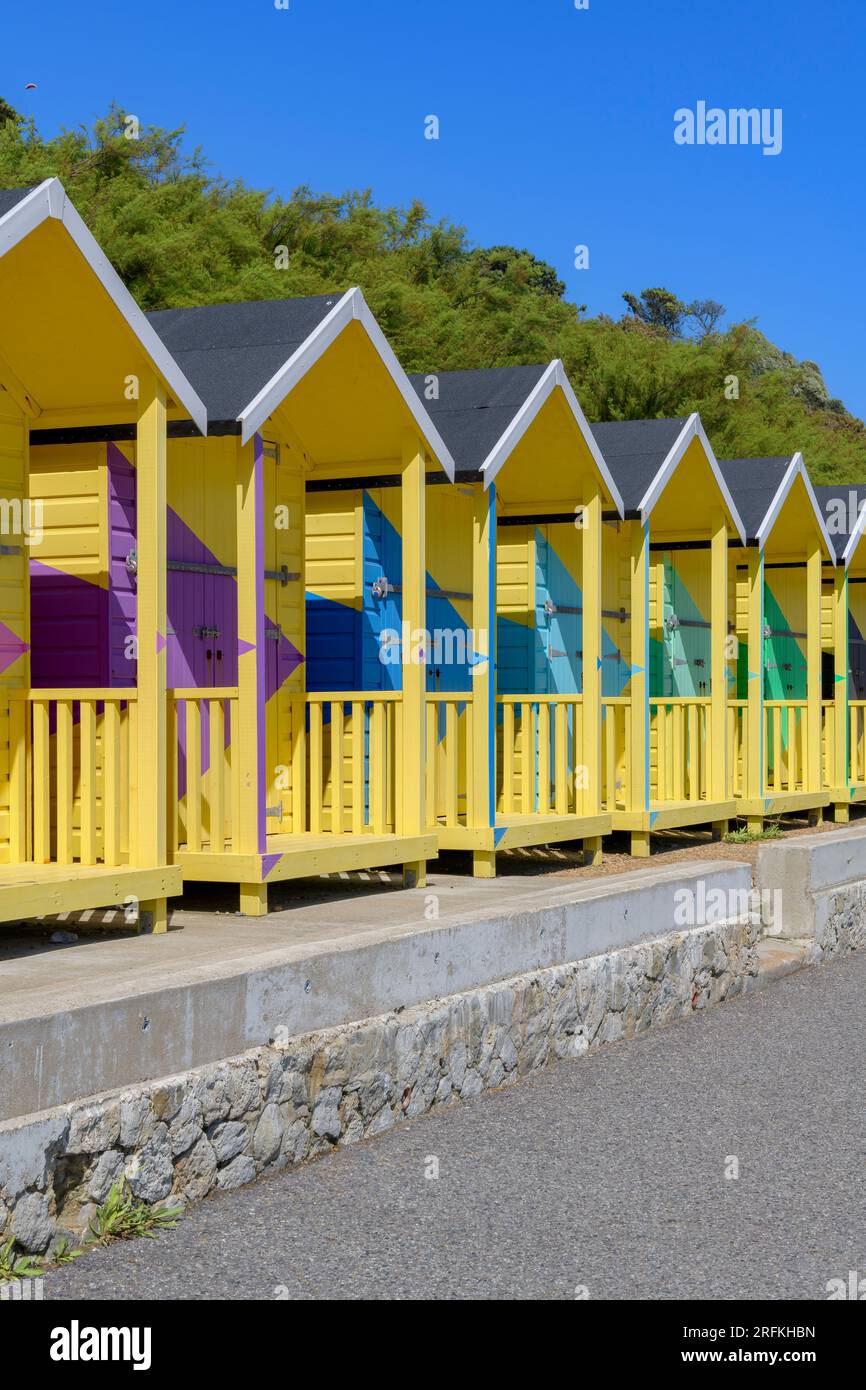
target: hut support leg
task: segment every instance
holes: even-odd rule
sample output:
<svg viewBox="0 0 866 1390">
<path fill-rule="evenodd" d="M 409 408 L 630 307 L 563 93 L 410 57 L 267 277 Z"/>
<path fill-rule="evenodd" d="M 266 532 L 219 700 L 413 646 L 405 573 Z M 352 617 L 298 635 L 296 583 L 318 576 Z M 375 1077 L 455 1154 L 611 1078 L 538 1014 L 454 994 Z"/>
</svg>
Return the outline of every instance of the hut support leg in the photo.
<svg viewBox="0 0 866 1390">
<path fill-rule="evenodd" d="M 139 912 L 137 929 L 139 934 L 165 934 L 168 929 L 168 918 L 167 899 L 161 898 L 139 903 Z"/>
<path fill-rule="evenodd" d="M 403 887 L 407 889 L 422 888 L 426 887 L 426 860 L 403 863 L 402 870 L 402 877 Z"/>
<path fill-rule="evenodd" d="M 239 892 L 240 912 L 247 916 L 262 916 L 268 914 L 268 885 L 263 883 L 239 884 Z"/>
<path fill-rule="evenodd" d="M 496 851 L 473 851 L 473 877 L 492 879 L 496 877 Z"/>
<path fill-rule="evenodd" d="M 631 834 L 631 845 L 630 852 L 632 857 L 649 857 L 650 853 L 650 835 L 648 831 L 633 831 Z"/>
<path fill-rule="evenodd" d="M 602 841 L 601 837 L 591 837 L 584 840 L 584 864 L 587 866 L 600 865 L 602 862 Z"/>
<path fill-rule="evenodd" d="M 848 823 L 850 818 L 850 808 L 848 803 L 840 803 L 836 802 L 833 807 L 834 815 L 834 821 L 837 823 Z"/>
<path fill-rule="evenodd" d="M 712 828 L 712 838 L 713 842 L 720 842 L 728 832 L 729 826 L 728 820 L 721 820 L 713 823 Z"/>
</svg>

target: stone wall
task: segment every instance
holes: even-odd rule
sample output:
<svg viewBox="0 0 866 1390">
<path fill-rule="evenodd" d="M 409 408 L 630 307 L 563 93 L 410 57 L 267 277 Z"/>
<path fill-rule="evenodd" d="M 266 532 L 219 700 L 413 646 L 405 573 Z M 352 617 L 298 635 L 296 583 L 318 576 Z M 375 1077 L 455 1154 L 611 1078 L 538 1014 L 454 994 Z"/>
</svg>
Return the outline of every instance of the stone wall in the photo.
<svg viewBox="0 0 866 1390">
<path fill-rule="evenodd" d="M 532 971 L 484 987 L 418 1004 L 353 1024 L 292 1038 L 276 1033 L 270 1045 L 187 1072 L 0 1124 L 0 1238 L 12 1236 L 23 1250 L 42 1253 L 60 1236 L 78 1237 L 116 1179 L 125 1174 L 134 1193 L 149 1203 L 192 1201 L 383 1132 L 399 1122 L 516 1081 L 557 1060 L 577 1058 L 605 1044 L 630 1037 L 740 993 L 757 974 L 759 926 L 752 918 L 692 929 L 569 963 Z"/>
</svg>

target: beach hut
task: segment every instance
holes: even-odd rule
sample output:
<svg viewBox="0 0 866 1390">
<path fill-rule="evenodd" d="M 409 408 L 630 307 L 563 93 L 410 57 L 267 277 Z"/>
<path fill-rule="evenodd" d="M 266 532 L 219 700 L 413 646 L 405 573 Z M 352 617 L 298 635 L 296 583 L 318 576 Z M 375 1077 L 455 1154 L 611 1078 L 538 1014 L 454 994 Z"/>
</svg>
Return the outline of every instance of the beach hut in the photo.
<svg viewBox="0 0 866 1390">
<path fill-rule="evenodd" d="M 744 535 L 742 522 L 697 413 L 685 418 L 598 423 L 591 429 L 624 502 L 624 520 L 608 519 L 603 542 L 603 627 L 602 677 L 604 804 L 612 816 L 613 829 L 628 832 L 633 856 L 649 854 L 651 832 L 707 824 L 720 836 L 736 810 L 728 776 L 726 639 L 728 631 L 728 545 Z"/>
<path fill-rule="evenodd" d="M 766 816 L 805 811 L 814 822 L 830 800 L 835 739 L 836 704 L 826 689 L 822 644 L 822 571 L 825 566 L 829 577 L 835 568 L 836 551 L 800 453 L 790 458 L 740 459 L 722 462 L 722 470 L 746 527 L 746 545 L 731 555 L 731 577 L 736 596 L 736 686 L 731 693 L 731 761 L 738 815 L 747 818 L 750 830 L 760 831 Z"/>
<path fill-rule="evenodd" d="M 545 365 L 417 374 L 411 380 L 455 460 L 454 485 L 441 485 L 441 475 L 427 475 L 426 822 L 441 849 L 471 852 L 475 876 L 493 876 L 499 851 L 578 840 L 596 861 L 611 819 L 601 806 L 600 743 L 601 616 L 600 577 L 603 514 L 621 515 L 620 499 L 559 361 Z M 388 606 L 402 590 L 398 558 L 370 538 L 389 531 L 379 516 L 380 499 L 367 488 L 362 495 L 308 497 L 307 534 L 309 673 L 312 683 L 327 683 L 335 636 L 360 623 L 359 639 L 350 653 L 345 638 L 338 650 L 357 681 L 367 684 L 374 668 L 385 682 L 388 670 L 375 660 L 381 632 L 396 620 Z M 342 569 L 319 561 L 334 552 L 335 538 L 352 532 L 360 508 L 366 517 L 364 561 L 342 548 Z"/>
<path fill-rule="evenodd" d="M 32 189 L 0 191 L 0 581 L 0 917 L 2 921 L 121 904 L 144 931 L 166 930 L 166 899 L 181 889 L 181 871 L 168 860 L 166 811 L 165 500 L 166 416 L 171 411 L 193 434 L 206 424 L 203 403 L 106 260 L 55 178 Z M 135 442 L 138 464 L 138 510 L 128 539 L 137 556 L 138 613 L 137 662 L 128 663 L 123 688 L 114 687 L 94 665 L 75 674 L 77 600 L 67 604 L 69 577 L 46 541 L 44 514 L 65 487 L 62 465 L 56 464 L 53 488 L 30 471 L 34 442 L 43 432 L 86 431 L 111 422 Z M 76 530 L 91 523 L 91 500 L 70 496 L 64 506 L 69 549 L 74 549 Z M 29 572 L 31 561 L 49 587 L 31 624 Z M 93 607 L 108 602 L 101 593 Z"/>
<path fill-rule="evenodd" d="M 822 602 L 822 632 L 824 671 L 823 701 L 834 703 L 833 747 L 825 746 L 829 761 L 827 777 L 836 822 L 847 822 L 850 805 L 866 802 L 866 544 L 863 539 L 866 506 L 866 485 L 860 484 L 815 485 L 814 490 L 836 553 L 836 564 L 829 574 L 826 566 Z"/>
<path fill-rule="evenodd" d="M 256 915 L 267 910 L 268 886 L 280 880 L 402 864 L 406 884 L 420 884 L 436 839 L 425 826 L 423 669 L 414 647 L 425 627 L 423 575 L 426 474 L 453 471 L 450 456 L 358 290 L 338 295 L 160 311 L 149 316 L 150 325 L 193 382 L 207 409 L 207 437 L 195 437 L 183 420 L 169 420 L 167 522 L 169 855 L 187 879 L 239 884 L 242 910 Z M 399 554 L 405 580 L 399 596 L 400 621 L 380 663 L 388 669 L 387 684 L 371 671 L 369 686 L 347 679 L 340 634 L 331 634 L 327 685 L 310 685 L 304 600 L 307 564 L 303 547 L 308 488 L 346 496 L 365 483 L 387 497 L 388 545 Z M 102 493 L 109 501 L 100 546 L 117 595 L 90 657 L 123 679 L 117 653 L 135 632 L 135 555 L 127 549 L 129 519 L 136 512 L 137 468 L 129 433 L 109 427 L 85 436 L 40 438 L 44 469 L 52 469 L 58 455 L 72 455 L 83 476 L 94 466 L 103 474 Z M 355 532 L 333 543 L 328 564 L 343 542 L 354 543 Z"/>
</svg>

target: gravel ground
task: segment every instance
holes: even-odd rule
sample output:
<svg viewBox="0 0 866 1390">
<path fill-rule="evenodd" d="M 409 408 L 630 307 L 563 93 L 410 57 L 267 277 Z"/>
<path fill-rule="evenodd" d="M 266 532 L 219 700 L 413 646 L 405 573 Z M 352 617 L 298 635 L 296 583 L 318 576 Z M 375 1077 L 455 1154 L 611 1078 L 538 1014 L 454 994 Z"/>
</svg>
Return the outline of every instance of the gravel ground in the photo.
<svg viewBox="0 0 866 1390">
<path fill-rule="evenodd" d="M 571 1299 L 583 1288 L 592 1299 L 826 1299 L 826 1281 L 866 1267 L 866 1115 L 863 1046 L 866 953 L 807 970 L 755 993 L 576 1062 L 564 1063 L 516 1086 L 419 1119 L 374 1140 L 202 1203 L 159 1240 L 110 1246 L 46 1276 L 47 1299 Z M 740 1177 L 725 1178 L 736 1158 Z"/>
</svg>

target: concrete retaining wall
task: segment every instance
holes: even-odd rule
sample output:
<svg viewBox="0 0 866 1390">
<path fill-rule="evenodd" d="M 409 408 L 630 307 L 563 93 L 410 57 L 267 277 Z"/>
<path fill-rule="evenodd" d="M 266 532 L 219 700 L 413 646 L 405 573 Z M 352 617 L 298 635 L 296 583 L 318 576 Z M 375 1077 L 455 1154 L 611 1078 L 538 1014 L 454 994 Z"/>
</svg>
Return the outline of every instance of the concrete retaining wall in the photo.
<svg viewBox="0 0 866 1390">
<path fill-rule="evenodd" d="M 782 844 L 770 843 L 759 847 L 755 873 L 756 885 L 768 902 L 775 898 L 775 904 L 765 915 L 765 925 L 770 935 L 809 943 L 809 958 L 814 961 L 861 948 L 866 942 L 866 835 L 861 824 L 838 831 L 798 837 Z"/>
<path fill-rule="evenodd" d="M 335 1026 L 649 939 L 702 919 L 677 920 L 680 895 L 712 894 L 727 903 L 752 887 L 749 865 L 721 861 L 683 868 L 660 868 L 579 883 L 569 879 L 475 882 L 440 891 L 394 894 L 341 904 L 342 934 L 337 931 L 335 910 L 314 936 L 308 930 L 316 911 L 300 911 L 300 933 L 290 912 L 273 928 L 248 927 L 249 950 L 238 956 L 236 931 L 231 955 L 211 939 L 194 954 L 193 933 L 114 943 L 117 966 L 103 980 L 88 972 L 88 961 L 102 948 L 89 946 L 68 962 L 66 978 L 35 991 L 28 984 L 0 1006 L 0 1121 L 71 1102 L 81 1097 L 203 1065 L 269 1042 L 278 1026 L 293 1035 Z"/>
<path fill-rule="evenodd" d="M 758 924 L 751 918 L 666 935 L 578 960 L 531 970 L 508 979 L 342 1026 L 292 1038 L 286 1023 L 275 1027 L 275 1042 L 231 1058 L 0 1125 L 0 1238 L 12 1236 L 24 1251 L 43 1252 L 61 1236 L 77 1238 L 116 1180 L 125 1174 L 133 1191 L 150 1204 L 175 1198 L 187 1203 L 389 1129 L 397 1122 L 513 1082 L 559 1059 L 579 1057 L 609 1042 L 627 1038 L 739 993 L 757 971 Z"/>
</svg>

